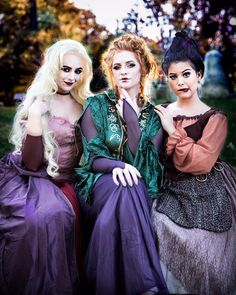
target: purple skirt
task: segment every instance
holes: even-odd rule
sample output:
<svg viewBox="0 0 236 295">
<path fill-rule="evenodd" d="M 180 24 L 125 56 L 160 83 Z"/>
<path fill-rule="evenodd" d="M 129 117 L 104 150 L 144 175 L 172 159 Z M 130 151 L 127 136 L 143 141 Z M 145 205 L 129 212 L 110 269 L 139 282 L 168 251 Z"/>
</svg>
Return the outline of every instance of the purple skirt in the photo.
<svg viewBox="0 0 236 295">
<path fill-rule="evenodd" d="M 125 295 L 139 295 L 153 287 L 158 287 L 158 290 L 164 294 L 168 293 L 166 285 L 161 270 L 156 248 L 150 216 L 150 202 L 148 198 L 146 189 L 142 181 L 132 187 L 115 186 L 110 173 L 99 178 L 94 187 L 91 196 L 91 205 L 88 213 L 90 220 L 94 221 L 94 225 L 85 261 L 85 269 L 91 294 L 112 295 L 120 294 Z"/>
<path fill-rule="evenodd" d="M 42 295 L 75 294 L 78 282 L 78 275 L 76 263 L 74 234 L 75 216 L 72 206 L 60 189 L 48 179 L 45 170 L 34 172 L 28 171 L 21 167 L 21 160 L 19 155 L 8 154 L 0 162 L 0 294 L 7 294 Z"/>
</svg>

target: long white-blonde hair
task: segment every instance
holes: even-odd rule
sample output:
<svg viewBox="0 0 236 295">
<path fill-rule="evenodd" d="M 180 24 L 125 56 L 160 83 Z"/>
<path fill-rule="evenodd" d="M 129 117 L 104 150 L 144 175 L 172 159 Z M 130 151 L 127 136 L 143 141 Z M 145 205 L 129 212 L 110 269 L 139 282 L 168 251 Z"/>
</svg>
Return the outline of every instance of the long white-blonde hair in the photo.
<svg viewBox="0 0 236 295">
<path fill-rule="evenodd" d="M 60 70 L 63 65 L 63 56 L 69 52 L 79 55 L 83 64 L 83 70 L 75 87 L 71 90 L 71 94 L 76 101 L 81 104 L 84 105 L 86 98 L 91 95 L 90 84 L 93 76 L 91 60 L 84 46 L 80 43 L 71 39 L 64 39 L 56 42 L 45 51 L 44 58 L 42 65 L 37 72 L 33 81 L 26 93 L 26 96 L 22 103 L 18 106 L 10 136 L 10 142 L 14 144 L 16 153 L 21 153 L 22 146 L 26 135 L 26 124 L 28 116 L 28 112 L 29 108 L 35 100 L 37 98 L 46 98 L 50 100 L 52 96 L 57 92 L 58 87 L 55 81 Z M 53 177 L 58 176 L 58 165 L 55 156 L 55 149 L 57 145 L 52 133 L 48 128 L 48 120 L 49 114 L 47 113 L 42 116 L 42 124 L 43 134 L 42 134 L 44 145 L 44 157 L 47 162 L 47 174 Z"/>
</svg>

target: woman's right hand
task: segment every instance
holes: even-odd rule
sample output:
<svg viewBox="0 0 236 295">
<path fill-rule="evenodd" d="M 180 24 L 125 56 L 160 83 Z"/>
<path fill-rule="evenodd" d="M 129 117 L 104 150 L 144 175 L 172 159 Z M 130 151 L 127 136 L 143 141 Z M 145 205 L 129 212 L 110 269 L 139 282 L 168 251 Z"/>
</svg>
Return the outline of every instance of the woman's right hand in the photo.
<svg viewBox="0 0 236 295">
<path fill-rule="evenodd" d="M 38 116 L 40 117 L 49 111 L 49 105 L 48 101 L 44 98 L 36 98 L 35 100 L 29 108 L 28 111 L 28 115 L 31 116 Z"/>
<path fill-rule="evenodd" d="M 49 104 L 47 100 L 42 98 L 37 98 L 28 109 L 28 119 L 26 124 L 27 134 L 29 134 L 33 136 L 38 136 L 42 135 L 42 126 L 41 119 L 43 115 L 49 111 Z"/>
<path fill-rule="evenodd" d="M 133 184 L 139 185 L 138 184 L 138 178 L 141 178 L 141 174 L 140 173 L 135 167 L 131 165 L 126 163 L 124 169 L 120 168 L 115 168 L 112 170 L 113 180 L 116 185 L 119 186 L 120 183 L 122 184 L 123 186 L 127 186 L 127 183 L 129 186 L 133 186 Z M 120 182 L 119 184 L 119 180 Z"/>
</svg>

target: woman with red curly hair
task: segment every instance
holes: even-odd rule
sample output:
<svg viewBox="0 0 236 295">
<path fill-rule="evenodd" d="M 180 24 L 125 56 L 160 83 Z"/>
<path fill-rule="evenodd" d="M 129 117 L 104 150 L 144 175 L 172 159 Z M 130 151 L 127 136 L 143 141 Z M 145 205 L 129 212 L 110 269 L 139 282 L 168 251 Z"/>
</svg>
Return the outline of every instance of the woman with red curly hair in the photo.
<svg viewBox="0 0 236 295">
<path fill-rule="evenodd" d="M 88 282 L 92 294 L 112 295 L 121 294 L 126 295 L 168 293 L 162 274 L 156 248 L 150 216 L 150 210 L 152 202 L 157 196 L 162 177 L 162 166 L 159 160 L 159 152 L 163 139 L 163 133 L 160 120 L 148 98 L 147 91 L 149 82 L 157 76 L 157 66 L 155 60 L 143 39 L 131 34 L 126 34 L 115 39 L 104 54 L 102 60 L 102 65 L 107 75 L 112 88 L 104 92 L 88 98 L 80 125 L 83 136 L 84 154 L 84 167 L 77 169 L 78 182 L 77 187 L 89 204 L 88 215 L 93 228 L 89 245 L 87 250 L 85 268 Z"/>
</svg>

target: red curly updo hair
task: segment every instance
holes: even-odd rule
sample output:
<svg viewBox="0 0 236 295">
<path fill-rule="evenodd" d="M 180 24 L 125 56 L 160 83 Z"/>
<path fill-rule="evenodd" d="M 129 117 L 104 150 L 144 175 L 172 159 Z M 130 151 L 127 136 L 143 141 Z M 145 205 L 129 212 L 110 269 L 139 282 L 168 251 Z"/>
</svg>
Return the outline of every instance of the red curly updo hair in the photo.
<svg viewBox="0 0 236 295">
<path fill-rule="evenodd" d="M 108 80 L 115 92 L 117 98 L 119 98 L 118 88 L 114 81 L 112 72 L 113 62 L 114 56 L 117 51 L 123 51 L 121 50 L 130 51 L 134 53 L 140 65 L 141 69 L 141 76 L 140 85 L 139 100 L 141 97 L 142 104 L 148 100 L 148 97 L 146 91 L 148 82 L 152 81 L 158 77 L 158 67 L 154 57 L 151 52 L 146 43 L 145 40 L 133 34 L 125 34 L 113 40 L 110 44 L 106 52 L 102 56 L 102 68 L 107 76 Z"/>
</svg>

